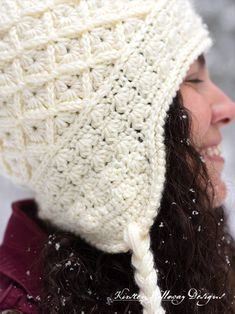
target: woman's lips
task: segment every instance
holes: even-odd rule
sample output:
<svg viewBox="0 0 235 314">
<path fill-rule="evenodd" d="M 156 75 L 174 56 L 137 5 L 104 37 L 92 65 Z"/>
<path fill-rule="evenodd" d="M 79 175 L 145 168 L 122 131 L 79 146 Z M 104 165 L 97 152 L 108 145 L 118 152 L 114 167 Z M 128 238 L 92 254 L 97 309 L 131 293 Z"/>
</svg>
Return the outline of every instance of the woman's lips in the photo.
<svg viewBox="0 0 235 314">
<path fill-rule="evenodd" d="M 210 156 L 206 154 L 204 154 L 203 157 L 212 161 L 224 163 L 225 161 L 225 160 L 222 156 L 218 156 L 216 155 Z"/>
</svg>

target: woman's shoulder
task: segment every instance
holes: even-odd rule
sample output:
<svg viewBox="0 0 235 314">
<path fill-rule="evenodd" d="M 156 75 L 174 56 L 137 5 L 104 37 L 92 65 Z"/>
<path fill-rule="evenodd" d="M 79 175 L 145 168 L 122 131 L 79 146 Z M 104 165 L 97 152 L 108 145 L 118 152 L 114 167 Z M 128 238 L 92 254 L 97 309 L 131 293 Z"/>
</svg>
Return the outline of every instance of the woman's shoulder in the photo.
<svg viewBox="0 0 235 314">
<path fill-rule="evenodd" d="M 12 212 L 4 233 L 3 241 L 0 247 L 0 311 L 7 310 L 18 310 L 24 313 L 38 313 L 37 304 L 40 300 L 41 278 L 41 266 L 38 258 L 41 250 L 47 237 L 47 235 L 37 222 L 36 215 L 36 205 L 33 199 L 23 200 L 12 203 Z"/>
<path fill-rule="evenodd" d="M 0 274 L 0 314 L 15 314 L 19 313 L 30 314 L 38 314 L 39 312 L 38 306 L 31 296 L 16 282 L 3 274 Z"/>
</svg>

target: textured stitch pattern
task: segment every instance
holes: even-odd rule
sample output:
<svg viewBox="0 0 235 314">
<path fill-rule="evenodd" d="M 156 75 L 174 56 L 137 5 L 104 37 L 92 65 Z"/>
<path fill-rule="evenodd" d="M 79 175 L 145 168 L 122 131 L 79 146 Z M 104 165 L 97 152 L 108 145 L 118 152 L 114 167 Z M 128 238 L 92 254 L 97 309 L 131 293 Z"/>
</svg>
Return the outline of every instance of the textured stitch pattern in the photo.
<svg viewBox="0 0 235 314">
<path fill-rule="evenodd" d="M 92 245 L 107 252 L 126 252 L 131 249 L 133 253 L 132 263 L 135 268 L 135 279 L 140 289 L 140 295 L 148 299 L 142 302 L 145 314 L 164 313 L 160 303 L 160 294 L 150 246 L 149 231 L 158 212 L 165 181 L 164 125 L 167 111 L 191 64 L 202 52 L 206 52 L 212 43 L 206 26 L 194 11 L 190 2 L 186 0 L 47 0 L 34 2 L 30 0 L 1 0 L 0 5 L 0 164 L 3 173 L 14 181 L 33 190 L 39 207 L 39 217 L 50 221 L 61 229 L 70 231 L 80 236 Z"/>
<path fill-rule="evenodd" d="M 193 11 L 189 2 L 184 0 L 154 1 L 46 1 L 40 4 L 24 1 L 4 1 L 0 19 L 1 48 L 0 57 L 0 134 L 1 164 L 6 174 L 24 186 L 34 189 L 40 208 L 39 214 L 41 218 L 50 220 L 61 228 L 79 234 L 92 244 L 101 249 L 112 252 L 128 251 L 123 239 L 123 231 L 128 222 L 134 221 L 139 223 L 143 233 L 148 231 L 157 213 L 164 184 L 165 156 L 163 137 L 166 112 L 188 68 L 195 58 L 211 44 L 207 31 L 201 20 Z"/>
</svg>

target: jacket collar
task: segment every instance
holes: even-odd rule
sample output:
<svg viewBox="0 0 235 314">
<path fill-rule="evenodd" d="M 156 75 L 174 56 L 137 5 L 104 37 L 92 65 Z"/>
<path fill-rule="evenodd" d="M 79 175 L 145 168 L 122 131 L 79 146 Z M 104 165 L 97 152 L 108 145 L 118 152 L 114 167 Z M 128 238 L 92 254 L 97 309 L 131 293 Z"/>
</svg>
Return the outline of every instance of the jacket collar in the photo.
<svg viewBox="0 0 235 314">
<path fill-rule="evenodd" d="M 0 272 L 9 277 L 21 285 L 27 292 L 31 296 L 35 299 L 40 296 L 41 282 L 41 268 L 38 257 L 44 243 L 48 236 L 45 230 L 40 226 L 40 222 L 37 217 L 37 205 L 33 198 L 17 201 L 12 203 L 12 212 L 5 231 L 3 241 L 0 247 Z"/>
</svg>

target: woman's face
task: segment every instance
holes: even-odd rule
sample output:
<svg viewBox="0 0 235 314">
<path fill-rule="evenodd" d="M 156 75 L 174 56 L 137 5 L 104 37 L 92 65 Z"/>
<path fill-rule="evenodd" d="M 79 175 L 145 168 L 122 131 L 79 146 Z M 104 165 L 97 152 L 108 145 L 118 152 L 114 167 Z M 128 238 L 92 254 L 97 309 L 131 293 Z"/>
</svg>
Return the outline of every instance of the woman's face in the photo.
<svg viewBox="0 0 235 314">
<path fill-rule="evenodd" d="M 221 134 L 221 127 L 231 122 L 235 119 L 235 103 L 227 96 L 211 81 L 208 70 L 206 66 L 204 57 L 202 54 L 191 66 L 184 81 L 181 85 L 180 90 L 182 94 L 184 105 L 191 113 L 192 117 L 192 126 L 191 135 L 196 147 L 200 152 L 206 164 L 213 185 L 216 193 L 214 206 L 218 206 L 222 204 L 226 196 L 226 188 L 225 184 L 222 180 L 221 176 L 224 165 L 224 158 L 221 156 L 220 145 L 222 139 Z"/>
</svg>

